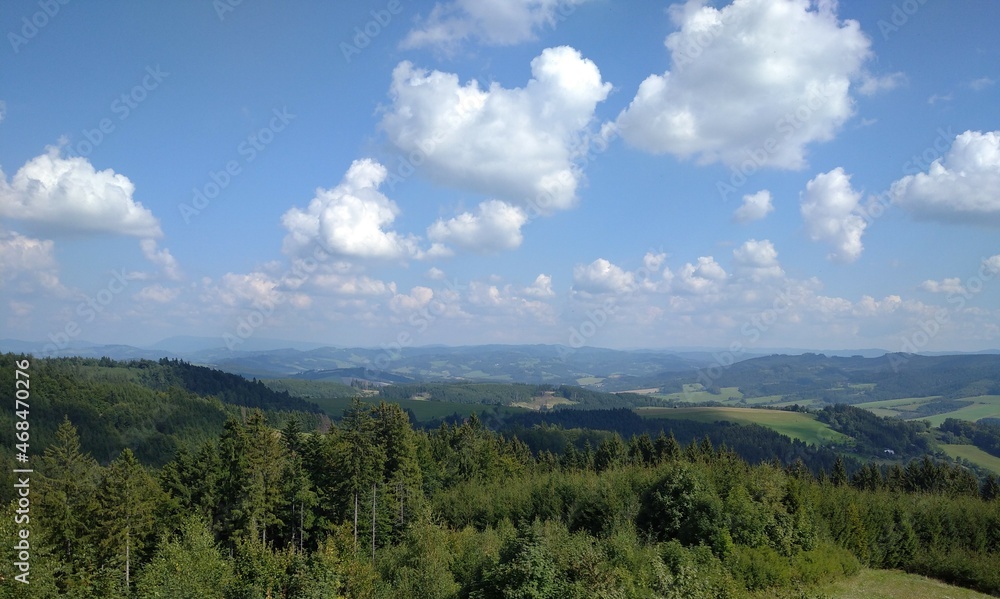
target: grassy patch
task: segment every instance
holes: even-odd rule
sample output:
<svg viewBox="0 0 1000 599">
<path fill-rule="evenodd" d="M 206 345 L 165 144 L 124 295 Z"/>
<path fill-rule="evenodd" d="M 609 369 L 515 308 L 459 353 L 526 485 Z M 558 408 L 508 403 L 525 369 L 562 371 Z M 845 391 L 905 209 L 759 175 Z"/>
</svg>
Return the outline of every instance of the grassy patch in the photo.
<svg viewBox="0 0 1000 599">
<path fill-rule="evenodd" d="M 964 398 L 960 398 L 975 402 L 974 404 L 949 412 L 921 418 L 929 422 L 934 426 L 938 426 L 948 418 L 953 418 L 970 421 L 976 421 L 982 418 L 993 417 L 995 418 L 1000 417 L 1000 395 L 992 395 L 988 396 L 983 396 Z"/>
<path fill-rule="evenodd" d="M 686 419 L 702 422 L 728 421 L 744 424 L 755 423 L 772 429 L 781 434 L 812 444 L 822 445 L 830 443 L 848 443 L 850 438 L 832 429 L 824 423 L 818 421 L 815 415 L 799 412 L 733 407 L 649 408 L 636 408 L 637 413 L 643 417 L 654 418 Z"/>
<path fill-rule="evenodd" d="M 690 403 L 704 403 L 708 402 L 729 403 L 736 404 L 743 396 L 737 387 L 729 387 L 721 388 L 719 394 L 710 393 L 704 390 L 702 384 L 683 384 L 684 392 L 667 394 L 658 396 L 664 399 Z"/>
<path fill-rule="evenodd" d="M 552 392 L 548 392 L 543 395 L 532 397 L 531 402 L 515 402 L 510 405 L 513 407 L 518 407 L 537 411 L 543 409 L 550 409 L 560 405 L 570 405 L 578 403 L 565 398 L 561 396 L 557 396 Z"/>
<path fill-rule="evenodd" d="M 577 384 L 581 386 L 585 386 L 598 384 L 604 380 L 604 378 L 598 377 L 591 377 L 583 377 L 576 379 Z"/>
<path fill-rule="evenodd" d="M 953 458 L 962 458 L 976 465 L 987 469 L 997 474 L 1000 474 L 1000 458 L 992 455 L 984 451 L 973 445 L 959 445 L 941 444 L 940 448 Z"/>
<path fill-rule="evenodd" d="M 933 579 L 897 571 L 865 569 L 856 576 L 838 581 L 816 590 L 834 599 L 913 599 L 917 598 L 952 599 L 987 599 L 991 596 L 949 585 Z"/>
</svg>

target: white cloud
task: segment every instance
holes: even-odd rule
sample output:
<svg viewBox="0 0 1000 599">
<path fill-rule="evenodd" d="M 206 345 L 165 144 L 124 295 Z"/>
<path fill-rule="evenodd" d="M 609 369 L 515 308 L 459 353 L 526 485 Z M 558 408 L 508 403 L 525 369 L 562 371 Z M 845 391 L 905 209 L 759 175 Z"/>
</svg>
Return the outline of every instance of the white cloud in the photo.
<svg viewBox="0 0 1000 599">
<path fill-rule="evenodd" d="M 339 256 L 351 258 L 401 259 L 422 256 L 414 236 L 405 236 L 385 228 L 392 224 L 399 212 L 397 205 L 378 190 L 389 174 L 384 166 L 370 159 L 354 160 L 341 182 L 333 189 L 319 189 L 306 210 L 291 208 L 282 217 L 282 223 L 289 232 L 284 241 L 285 252 L 294 255 L 308 249 L 311 244 L 317 243 L 325 250 Z"/>
<path fill-rule="evenodd" d="M 587 0 L 454 0 L 449 2 L 437 3 L 426 18 L 421 18 L 417 27 L 409 32 L 401 44 L 403 48 L 415 48 L 431 46 L 450 51 L 455 49 L 461 42 L 473 39 L 490 46 L 507 46 L 535 39 L 536 32 L 545 27 L 554 27 L 558 21 L 572 13 L 578 5 Z"/>
<path fill-rule="evenodd" d="M 724 269 L 716 262 L 712 256 L 698 258 L 696 264 L 686 263 L 673 278 L 674 290 L 699 295 L 718 292 L 728 276 Z"/>
<path fill-rule="evenodd" d="M 734 219 L 740 223 L 745 223 L 762 219 L 768 214 L 774 210 L 771 193 L 767 190 L 763 190 L 753 194 L 743 195 L 743 203 L 734 213 Z"/>
<path fill-rule="evenodd" d="M 665 44 L 671 53 L 671 70 L 661 75 L 650 75 L 640 86 L 629 107 L 620 114 L 617 121 L 626 142 L 645 151 L 686 157 L 697 155 L 702 163 L 721 161 L 733 167 L 752 156 L 756 164 L 780 168 L 803 168 L 807 144 L 830 140 L 854 111 L 849 89 L 852 80 L 862 75 L 862 65 L 870 56 L 870 42 L 855 20 L 839 22 L 830 3 L 821 3 L 817 11 L 808 0 L 737 0 L 722 9 L 706 6 L 702 0 L 690 0 L 686 4 L 673 6 L 669 11 L 679 30 L 667 36 Z"/>
<path fill-rule="evenodd" d="M 536 278 L 534 282 L 523 290 L 524 295 L 539 298 L 550 298 L 555 296 L 555 293 L 552 287 L 552 279 L 550 275 L 543 274 L 539 274 Z"/>
<path fill-rule="evenodd" d="M 768 240 L 759 241 L 755 239 L 750 239 L 733 251 L 734 263 L 737 273 L 754 281 L 779 278 L 785 274 L 777 259 L 777 252 L 772 243 Z"/>
<path fill-rule="evenodd" d="M 940 293 L 953 294 L 955 293 L 962 294 L 966 293 L 965 287 L 962 283 L 960 278 L 956 277 L 952 278 L 946 278 L 941 281 L 929 280 L 925 280 L 920 286 L 921 289 L 932 293 Z"/>
<path fill-rule="evenodd" d="M 411 289 L 410 293 L 406 294 L 395 294 L 391 299 L 389 303 L 390 309 L 396 313 L 407 313 L 416 311 L 427 306 L 434 297 L 434 291 L 428 287 L 420 286 L 416 286 Z"/>
<path fill-rule="evenodd" d="M 908 78 L 902 72 L 897 72 L 881 77 L 872 75 L 868 73 L 863 74 L 858 90 L 862 95 L 871 96 L 884 91 L 890 91 L 906 83 Z"/>
<path fill-rule="evenodd" d="M 480 204 L 476 214 L 465 212 L 449 220 L 439 220 L 429 227 L 427 233 L 430 240 L 444 244 L 452 244 L 464 249 L 479 252 L 494 252 L 513 249 L 519 246 L 523 239 L 521 228 L 527 221 L 527 215 L 519 208 L 498 200 L 490 200 Z"/>
<path fill-rule="evenodd" d="M 446 276 L 445 272 L 440 269 L 436 267 L 431 267 L 426 273 L 426 275 L 429 279 L 437 281 L 443 280 Z"/>
<path fill-rule="evenodd" d="M 982 77 L 971 81 L 969 85 L 972 89 L 976 91 L 980 91 L 989 87 L 995 84 L 994 80 L 988 77 Z"/>
<path fill-rule="evenodd" d="M 256 271 L 246 274 L 226 273 L 217 284 L 208 281 L 204 282 L 206 288 L 201 300 L 214 307 L 223 307 L 234 308 L 250 306 L 274 306 L 283 300 L 283 296 L 279 289 L 279 282 L 265 273 Z"/>
<path fill-rule="evenodd" d="M 137 293 L 133 297 L 138 300 L 164 304 L 172 302 L 180 295 L 182 289 L 176 288 L 168 288 L 159 284 L 155 284 L 150 286 L 144 287 Z"/>
<path fill-rule="evenodd" d="M 573 289 L 589 293 L 628 293 L 633 291 L 635 282 L 633 273 L 627 272 L 620 267 L 603 258 L 598 258 L 588 265 L 577 265 L 573 272 Z"/>
<path fill-rule="evenodd" d="M 948 102 L 952 101 L 954 97 L 953 93 L 950 92 L 946 94 L 933 94 L 927 99 L 928 104 L 933 105 L 937 104 L 939 102 Z"/>
<path fill-rule="evenodd" d="M 967 131 L 956 137 L 950 149 L 943 159 L 934 160 L 927 172 L 906 176 L 892 184 L 891 191 L 894 202 L 918 217 L 924 219 L 976 224 L 1000 225 L 1000 196 L 997 192 L 1000 187 L 1000 131 L 983 132 Z"/>
<path fill-rule="evenodd" d="M 157 250 L 157 241 L 151 239 L 145 239 L 140 241 L 140 246 L 145 258 L 162 269 L 165 276 L 172 280 L 180 280 L 182 276 L 181 271 L 177 262 L 168 249 Z"/>
<path fill-rule="evenodd" d="M 0 123 L 1 123 L 5 120 L 6 116 L 7 109 L 6 102 L 2 100 L 0 100 Z"/>
<path fill-rule="evenodd" d="M 394 283 L 384 281 L 363 275 L 336 273 L 323 273 L 312 276 L 309 282 L 318 290 L 336 295 L 353 296 L 377 296 L 395 293 L 396 287 Z"/>
<path fill-rule="evenodd" d="M 58 277 L 58 269 L 54 254 L 54 241 L 28 237 L 15 232 L 0 231 L 0 282 L 5 290 L 13 289 L 23 293 L 31 293 L 41 289 L 52 291 L 61 291 L 62 287 Z"/>
<path fill-rule="evenodd" d="M 862 236 L 867 226 L 866 220 L 858 213 L 858 205 L 862 194 L 855 191 L 850 186 L 850 176 L 839 167 L 827 173 L 820 174 L 807 183 L 805 192 L 801 194 L 800 210 L 808 233 L 813 241 L 820 241 L 833 245 L 833 250 L 828 257 L 832 260 L 844 262 L 853 262 L 859 258 L 863 250 Z"/>
<path fill-rule="evenodd" d="M 62 158 L 58 147 L 49 147 L 45 153 L 30 160 L 17 171 L 9 183 L 0 170 L 0 216 L 33 222 L 49 228 L 74 232 L 110 233 L 150 238 L 162 237 L 162 233 L 158 222 L 151 212 L 133 199 L 134 185 L 128 178 L 109 169 L 96 171 L 89 161 L 82 157 Z"/>
<path fill-rule="evenodd" d="M 435 71 L 429 73 L 403 61 L 395 68 L 390 92 L 392 103 L 379 124 L 394 145 L 407 154 L 422 156 L 421 170 L 439 183 L 485 194 L 542 215 L 573 206 L 583 175 L 573 162 L 581 150 L 580 142 L 593 118 L 596 105 L 605 99 L 611 88 L 611 84 L 603 83 L 597 66 L 573 48 L 563 46 L 545 50 L 531 62 L 533 78 L 522 88 L 506 89 L 495 83 L 483 91 L 475 80 L 460 86 L 457 75 Z"/>
</svg>

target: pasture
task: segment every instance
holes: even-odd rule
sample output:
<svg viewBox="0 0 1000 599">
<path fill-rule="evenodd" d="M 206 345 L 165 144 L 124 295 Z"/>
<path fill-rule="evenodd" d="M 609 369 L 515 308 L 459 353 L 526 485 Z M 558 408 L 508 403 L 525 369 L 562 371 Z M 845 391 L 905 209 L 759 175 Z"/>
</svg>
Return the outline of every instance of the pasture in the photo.
<svg viewBox="0 0 1000 599">
<path fill-rule="evenodd" d="M 720 421 L 725 421 L 743 424 L 759 424 L 794 439 L 798 439 L 810 444 L 825 445 L 832 443 L 844 444 L 850 442 L 850 438 L 832 429 L 827 425 L 818 421 L 815 415 L 799 412 L 738 407 L 690 407 L 674 408 L 642 407 L 635 410 L 641 417 L 650 418 L 685 419 L 708 423 Z"/>
</svg>

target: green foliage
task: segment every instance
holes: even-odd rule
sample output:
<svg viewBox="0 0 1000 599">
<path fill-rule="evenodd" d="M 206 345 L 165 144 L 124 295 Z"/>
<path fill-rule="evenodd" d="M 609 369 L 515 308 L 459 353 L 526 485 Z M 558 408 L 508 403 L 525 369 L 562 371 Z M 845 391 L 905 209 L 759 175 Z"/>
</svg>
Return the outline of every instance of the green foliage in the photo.
<svg viewBox="0 0 1000 599">
<path fill-rule="evenodd" d="M 127 448 L 104 467 L 90 456 L 70 420 L 59 426 L 37 464 L 37 503 L 32 503 L 33 566 L 40 582 L 37 596 L 95 597 L 356 598 L 410 597 L 488 599 L 498 597 L 612 598 L 810 596 L 814 588 L 856 573 L 861 565 L 918 572 L 991 593 L 1000 593 L 1000 510 L 995 479 L 980 484 L 968 470 L 925 458 L 883 467 L 828 460 L 835 482 L 814 479 L 803 453 L 794 444 L 774 445 L 768 459 L 746 461 L 730 448 L 729 440 L 770 439 L 752 427 L 729 427 L 745 436 L 685 435 L 683 449 L 676 436 L 636 429 L 626 442 L 618 432 L 538 426 L 534 439 L 559 439 L 561 457 L 549 449 L 536 450 L 516 435 L 496 432 L 476 416 L 427 431 L 413 429 L 408 414 L 396 405 L 352 402 L 339 424 L 322 434 L 298 418 L 271 418 L 254 409 L 229 419 L 215 436 L 190 449 L 181 449 L 155 473 Z M 138 384 L 147 391 L 166 383 L 169 364 L 142 368 L 113 366 L 121 384 Z M 865 422 L 850 411 L 831 411 L 842 424 Z M 24 596 L 18 588 L 0 584 L 0 598 Z M 601 412 L 630 427 L 627 411 Z M 0 532 L 13 535 L 9 517 Z M 576 410 L 579 419 L 596 417 Z"/>
<path fill-rule="evenodd" d="M 142 570 L 136 583 L 136 595 L 141 599 L 186 599 L 196 597 L 207 599 L 223 599 L 233 580 L 233 566 L 215 546 L 214 539 L 207 525 L 199 518 L 193 517 L 185 521 L 178 536 L 169 536 L 162 541 L 149 563 Z"/>
</svg>

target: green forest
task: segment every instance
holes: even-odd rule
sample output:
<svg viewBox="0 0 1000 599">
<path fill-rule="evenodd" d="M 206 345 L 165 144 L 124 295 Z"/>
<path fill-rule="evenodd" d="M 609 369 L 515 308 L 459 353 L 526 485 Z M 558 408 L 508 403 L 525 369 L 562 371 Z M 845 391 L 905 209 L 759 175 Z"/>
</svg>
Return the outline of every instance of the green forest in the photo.
<svg viewBox="0 0 1000 599">
<path fill-rule="evenodd" d="M 525 417 L 495 426 L 475 415 L 422 429 L 398 404 L 354 402 L 332 423 L 314 405 L 242 378 L 171 361 L 135 362 L 60 359 L 31 361 L 30 514 L 19 514 L 14 477 L 4 481 L 0 597 L 277 598 L 361 597 L 490 598 L 827 597 L 827 586 L 873 568 L 903 570 L 991 594 L 1000 594 L 1000 486 L 995 478 L 921 455 L 917 436 L 906 442 L 907 460 L 883 464 L 857 461 L 832 453 L 778 442 L 763 428 L 687 423 L 688 429 L 640 419 L 629 411 L 565 411 L 576 420 L 540 421 Z M 878 445 L 881 428 L 852 408 L 828 412 L 826 420 Z M 15 583 L 18 529 L 30 529 L 30 584 Z M 948 422 L 948 435 L 993 446 L 993 429 Z M 29 357 L 7 354 L 0 366 L 0 384 L 15 389 L 15 363 Z M 15 448 L 16 417 L 11 406 L 3 415 L 2 443 Z M 770 455 L 746 456 L 743 439 L 771 439 Z M 611 416 L 621 421 L 614 431 L 589 424 Z"/>
</svg>

